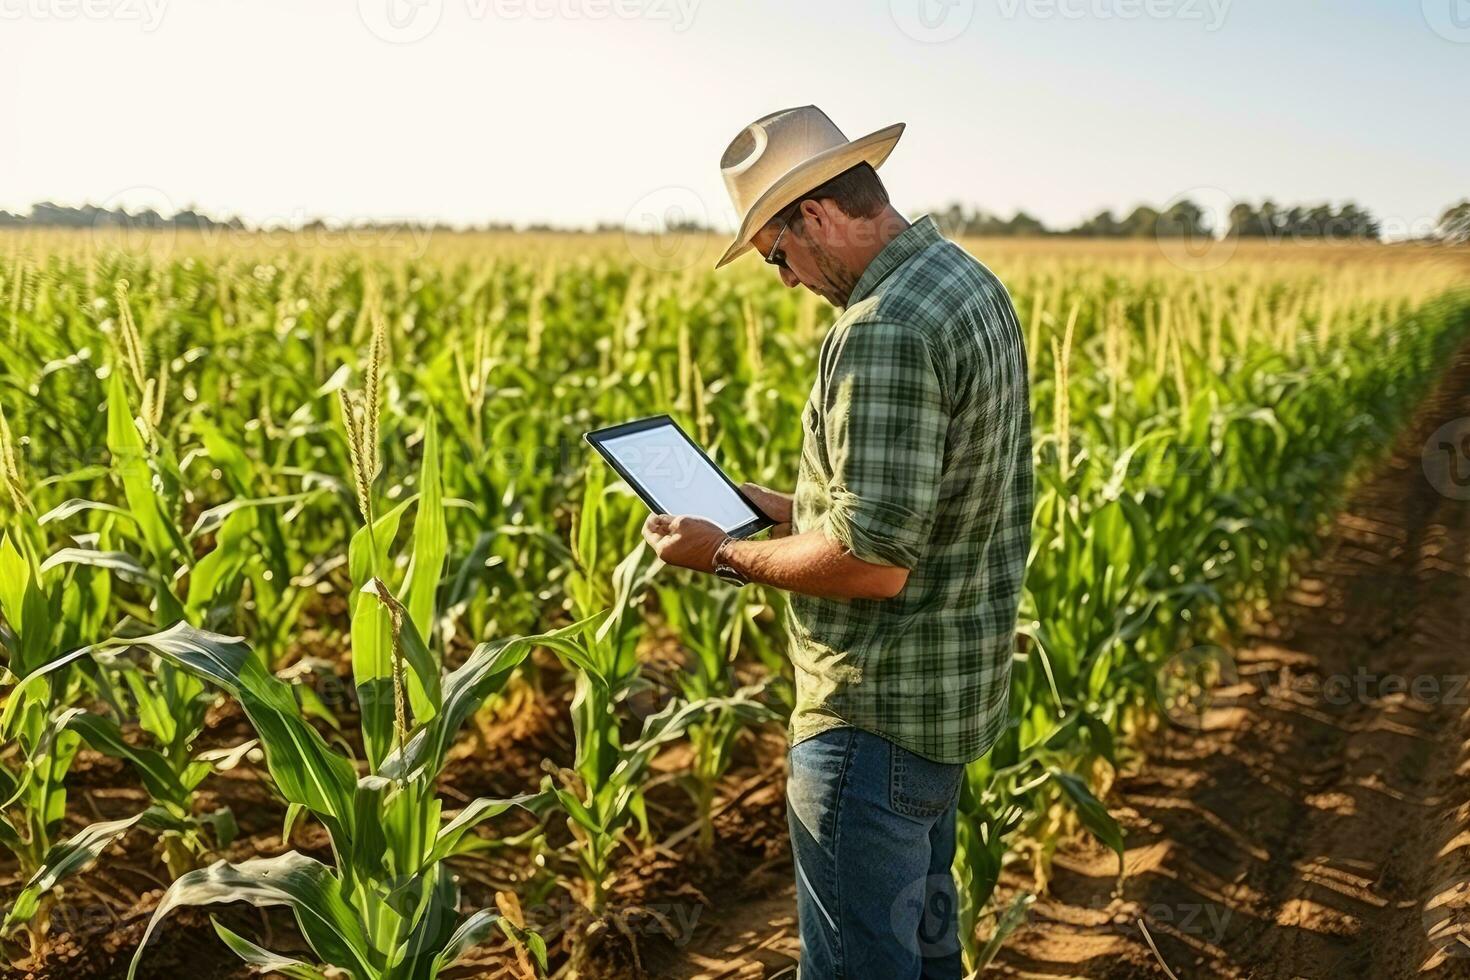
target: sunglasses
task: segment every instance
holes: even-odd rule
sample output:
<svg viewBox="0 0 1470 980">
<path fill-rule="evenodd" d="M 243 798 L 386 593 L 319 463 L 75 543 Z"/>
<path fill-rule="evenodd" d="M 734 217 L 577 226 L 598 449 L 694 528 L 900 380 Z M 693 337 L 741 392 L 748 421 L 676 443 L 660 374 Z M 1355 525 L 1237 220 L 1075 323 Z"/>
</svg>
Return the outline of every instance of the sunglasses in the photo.
<svg viewBox="0 0 1470 980">
<path fill-rule="evenodd" d="M 798 212 L 797 210 L 793 210 L 781 227 L 768 254 L 764 256 L 764 261 L 768 264 L 774 265 L 783 270 L 790 271 L 786 263 L 786 256 L 779 246 L 781 240 Z"/>
</svg>

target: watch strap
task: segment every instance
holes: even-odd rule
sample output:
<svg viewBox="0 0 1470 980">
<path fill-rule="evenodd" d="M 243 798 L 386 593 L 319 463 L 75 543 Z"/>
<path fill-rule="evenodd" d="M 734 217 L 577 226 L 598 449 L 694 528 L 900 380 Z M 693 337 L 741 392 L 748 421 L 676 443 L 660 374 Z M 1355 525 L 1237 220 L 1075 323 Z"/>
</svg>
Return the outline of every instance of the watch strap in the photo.
<svg viewBox="0 0 1470 980">
<path fill-rule="evenodd" d="M 724 556 L 725 550 L 735 539 L 727 535 L 716 549 L 713 561 L 715 575 L 723 580 L 739 586 L 748 585 L 749 579 L 726 560 Z"/>
</svg>

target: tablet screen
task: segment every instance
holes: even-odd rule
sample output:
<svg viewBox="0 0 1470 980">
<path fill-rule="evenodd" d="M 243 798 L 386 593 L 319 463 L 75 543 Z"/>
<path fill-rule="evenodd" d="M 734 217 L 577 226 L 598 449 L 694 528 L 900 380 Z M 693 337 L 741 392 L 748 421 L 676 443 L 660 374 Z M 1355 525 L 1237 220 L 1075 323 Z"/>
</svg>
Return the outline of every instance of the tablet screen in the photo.
<svg viewBox="0 0 1470 980">
<path fill-rule="evenodd" d="M 711 520 L 727 533 L 760 518 L 731 487 L 716 468 L 699 453 L 675 425 L 665 424 L 606 439 L 601 444 L 639 483 L 665 513 L 695 515 Z"/>
</svg>

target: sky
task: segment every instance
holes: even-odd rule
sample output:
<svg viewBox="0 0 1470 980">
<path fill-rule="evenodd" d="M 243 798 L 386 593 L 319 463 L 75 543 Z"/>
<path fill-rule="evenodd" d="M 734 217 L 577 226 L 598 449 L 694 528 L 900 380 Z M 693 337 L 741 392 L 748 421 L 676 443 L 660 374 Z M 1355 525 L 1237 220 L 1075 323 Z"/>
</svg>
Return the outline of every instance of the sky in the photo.
<svg viewBox="0 0 1470 980">
<path fill-rule="evenodd" d="M 851 138 L 901 120 L 909 126 L 882 173 L 897 207 L 911 216 L 954 201 L 1006 216 L 1021 208 L 1054 226 L 1189 194 L 1217 211 L 1234 201 L 1358 202 L 1392 225 L 1421 226 L 1470 193 L 1470 132 L 1463 103 L 1470 79 L 1470 0 L 709 0 L 0 0 L 0 209 L 24 212 L 37 200 L 173 210 L 187 206 L 256 223 L 299 224 L 310 218 L 634 225 L 677 213 L 728 228 L 736 223 L 716 165 L 725 146 L 745 124 L 780 107 L 819 104 Z"/>
</svg>

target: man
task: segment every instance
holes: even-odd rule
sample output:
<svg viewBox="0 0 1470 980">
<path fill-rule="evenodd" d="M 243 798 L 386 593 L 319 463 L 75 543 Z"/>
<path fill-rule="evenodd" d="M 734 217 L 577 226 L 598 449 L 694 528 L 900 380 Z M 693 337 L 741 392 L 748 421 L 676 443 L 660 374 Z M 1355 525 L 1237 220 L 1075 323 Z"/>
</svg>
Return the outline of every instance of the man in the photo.
<svg viewBox="0 0 1470 980">
<path fill-rule="evenodd" d="M 743 488 L 779 526 L 769 541 L 732 540 L 712 523 L 692 516 L 651 515 L 643 533 L 665 562 L 789 590 L 797 701 L 790 725 L 788 812 L 796 872 L 803 978 L 958 978 L 961 972 L 953 876 L 956 810 L 965 764 L 986 753 L 1006 723 L 1014 626 L 1029 543 L 1033 484 L 1026 358 L 1018 319 L 1002 283 L 924 218 L 910 225 L 892 206 L 876 172 L 897 141 L 902 123 L 850 142 L 820 110 L 811 106 L 774 113 L 748 126 L 726 149 L 721 168 L 743 225 L 719 266 L 753 246 L 790 286 L 803 285 L 843 310 L 822 343 L 817 378 L 803 416 L 804 444 L 794 496 L 749 484 Z"/>
</svg>

